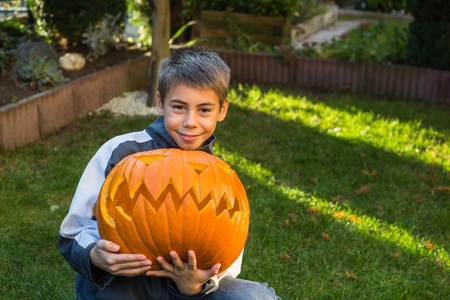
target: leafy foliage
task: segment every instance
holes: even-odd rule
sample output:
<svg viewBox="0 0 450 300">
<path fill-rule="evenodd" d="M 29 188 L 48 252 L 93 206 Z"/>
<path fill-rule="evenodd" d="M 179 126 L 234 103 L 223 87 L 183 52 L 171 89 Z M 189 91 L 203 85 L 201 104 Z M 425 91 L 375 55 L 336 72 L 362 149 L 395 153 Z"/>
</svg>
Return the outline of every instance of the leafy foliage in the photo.
<svg viewBox="0 0 450 300">
<path fill-rule="evenodd" d="M 18 70 L 18 76 L 22 81 L 29 82 L 30 86 L 40 90 L 44 90 L 61 84 L 68 80 L 63 76 L 62 71 L 58 63 L 53 60 L 49 60 L 48 61 L 46 57 L 38 56 L 33 59 L 25 59 L 21 61 Z"/>
<path fill-rule="evenodd" d="M 407 60 L 409 64 L 424 67 L 429 67 L 446 70 L 450 70 L 450 53 L 449 49 L 450 41 L 450 2 L 445 0 L 432 0 L 428 1 L 412 0 L 408 0 L 408 6 L 416 19 L 411 23 L 408 37 L 407 48 Z"/>
<path fill-rule="evenodd" d="M 117 22 L 121 15 L 120 13 L 114 16 L 107 14 L 105 16 L 98 24 L 94 25 L 90 24 L 86 31 L 82 35 L 83 39 L 82 43 L 88 45 L 92 52 L 86 57 L 88 58 L 92 57 L 95 59 L 106 54 L 109 48 L 112 47 L 119 49 L 119 45 L 118 42 L 123 35 L 123 28 L 119 26 Z"/>
<path fill-rule="evenodd" d="M 95 24 L 101 20 L 107 13 L 114 16 L 120 13 L 123 16 L 126 10 L 125 0 L 119 0 L 101 1 L 97 0 L 93 1 L 88 0 L 72 1 L 48 0 L 27 0 L 28 5 L 34 16 L 39 34 L 47 37 L 53 40 L 64 37 L 68 38 L 71 43 L 80 43 L 82 34 L 89 26 L 89 24 Z M 122 19 L 117 21 L 122 24 Z"/>
<path fill-rule="evenodd" d="M 19 43 L 26 41 L 36 41 L 40 39 L 30 27 L 30 26 L 23 24 L 18 20 L 13 18 L 0 23 L 0 74 L 4 76 L 16 60 L 15 53 L 16 48 Z"/>
<path fill-rule="evenodd" d="M 390 13 L 396 11 L 398 12 L 402 10 L 405 11 L 407 10 L 407 0 L 357 0 L 354 5 L 356 9 L 376 11 L 382 12 L 386 12 Z"/>
<path fill-rule="evenodd" d="M 333 38 L 331 42 L 320 44 L 305 44 L 302 49 L 297 50 L 290 46 L 283 45 L 275 46 L 271 49 L 268 49 L 271 54 L 282 57 L 284 63 L 289 62 L 293 57 L 298 56 L 335 59 L 359 62 L 359 61 L 370 62 L 384 62 L 403 63 L 406 49 L 406 42 L 408 27 L 387 27 L 382 24 L 361 23 L 359 27 L 339 37 Z"/>
</svg>

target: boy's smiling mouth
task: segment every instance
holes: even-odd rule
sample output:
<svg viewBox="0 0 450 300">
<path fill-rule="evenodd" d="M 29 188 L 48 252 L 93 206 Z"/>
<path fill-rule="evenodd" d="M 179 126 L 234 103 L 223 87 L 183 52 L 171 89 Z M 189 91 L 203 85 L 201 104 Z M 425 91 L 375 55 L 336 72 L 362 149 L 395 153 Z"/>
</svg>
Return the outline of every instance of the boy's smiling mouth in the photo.
<svg viewBox="0 0 450 300">
<path fill-rule="evenodd" d="M 180 133 L 178 133 L 183 140 L 187 142 L 191 142 L 196 140 L 199 136 L 200 135 L 191 135 Z"/>
</svg>

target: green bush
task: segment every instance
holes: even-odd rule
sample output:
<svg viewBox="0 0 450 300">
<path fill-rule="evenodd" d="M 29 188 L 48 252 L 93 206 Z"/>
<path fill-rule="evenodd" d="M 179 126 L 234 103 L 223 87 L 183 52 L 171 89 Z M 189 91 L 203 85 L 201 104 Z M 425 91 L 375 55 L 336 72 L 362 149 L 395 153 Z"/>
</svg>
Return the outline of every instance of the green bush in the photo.
<svg viewBox="0 0 450 300">
<path fill-rule="evenodd" d="M 81 34 L 86 31 L 90 24 L 95 24 L 101 20 L 106 14 L 116 15 L 120 12 L 123 16 L 126 11 L 126 7 L 125 0 L 111 0 L 107 1 L 95 0 L 64 1 L 58 0 L 27 0 L 28 5 L 36 21 L 37 28 L 40 34 L 54 40 L 63 37 L 68 38 L 71 43 L 77 43 L 81 42 Z"/>
<path fill-rule="evenodd" d="M 402 63 L 405 57 L 406 41 L 407 37 L 408 27 L 388 26 L 381 24 L 361 23 L 359 27 L 339 37 L 333 38 L 331 42 L 320 44 L 310 44 L 306 45 L 300 50 L 295 51 L 295 54 L 299 56 L 321 58 L 326 58 L 350 61 L 359 62 L 379 62 Z M 292 47 L 281 47 L 276 47 L 270 52 L 287 60 L 295 56 Z"/>
<path fill-rule="evenodd" d="M 27 25 L 23 24 L 16 19 L 11 19 L 0 23 L 0 75 L 5 75 L 10 68 L 16 60 L 15 53 L 16 48 L 19 43 L 26 41 L 36 41 L 40 39 L 31 28 Z"/>
<path fill-rule="evenodd" d="M 450 2 L 447 0 L 430 0 L 426 1 L 418 0 L 408 0 L 408 6 L 415 19 L 410 25 L 407 46 L 406 60 L 408 64 L 423 67 L 429 67 L 439 69 L 450 70 L 450 54 L 449 50 L 450 44 Z"/>
<path fill-rule="evenodd" d="M 213 1 L 207 0 L 185 0 L 185 8 L 199 8 L 207 10 L 213 10 L 220 11 L 229 9 L 233 12 L 244 13 L 255 15 L 276 16 L 282 16 L 291 15 L 299 9 L 301 9 L 304 4 L 312 2 L 315 4 L 319 1 L 315 0 L 266 0 L 252 1 L 230 0 L 217 0 Z"/>
<path fill-rule="evenodd" d="M 389 13 L 393 11 L 399 11 L 403 10 L 406 11 L 407 9 L 407 5 L 406 0 L 357 0 L 354 5 L 356 9 L 376 11 Z"/>
</svg>

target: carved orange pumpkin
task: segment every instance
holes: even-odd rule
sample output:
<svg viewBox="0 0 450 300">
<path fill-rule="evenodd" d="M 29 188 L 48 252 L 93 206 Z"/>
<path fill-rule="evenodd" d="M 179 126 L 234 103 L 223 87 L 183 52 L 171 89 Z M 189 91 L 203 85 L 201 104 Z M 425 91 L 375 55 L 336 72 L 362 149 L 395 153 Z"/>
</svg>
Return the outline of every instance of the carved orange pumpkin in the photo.
<svg viewBox="0 0 450 300">
<path fill-rule="evenodd" d="M 130 155 L 117 164 L 107 177 L 102 187 L 93 212 L 97 219 L 100 237 L 118 243 L 121 253 L 130 253 L 143 254 L 153 262 L 152 270 L 156 270 L 161 268 L 154 258 L 161 256 L 171 263 L 169 252 L 174 249 L 185 263 L 189 249 L 196 253 L 198 269 L 208 269 L 216 263 L 221 262 L 221 270 L 227 269 L 239 256 L 245 244 L 248 232 L 250 211 L 245 190 L 237 175 L 228 164 L 217 157 L 202 151 L 187 151 L 176 149 L 160 149 Z"/>
</svg>

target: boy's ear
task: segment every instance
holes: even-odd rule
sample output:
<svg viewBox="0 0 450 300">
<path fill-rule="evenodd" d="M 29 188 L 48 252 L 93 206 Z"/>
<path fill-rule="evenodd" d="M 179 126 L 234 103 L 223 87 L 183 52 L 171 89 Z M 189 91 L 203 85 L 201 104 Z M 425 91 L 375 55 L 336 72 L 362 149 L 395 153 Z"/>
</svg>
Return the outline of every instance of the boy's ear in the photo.
<svg viewBox="0 0 450 300">
<path fill-rule="evenodd" d="M 157 110 L 157 111 L 160 116 L 163 116 L 164 115 L 163 108 L 163 104 L 159 91 L 157 91 L 156 94 Z"/>
<path fill-rule="evenodd" d="M 227 98 L 225 98 L 223 102 L 222 106 L 220 110 L 218 118 L 218 122 L 220 122 L 224 120 L 226 116 L 229 104 L 229 99 Z"/>
</svg>

